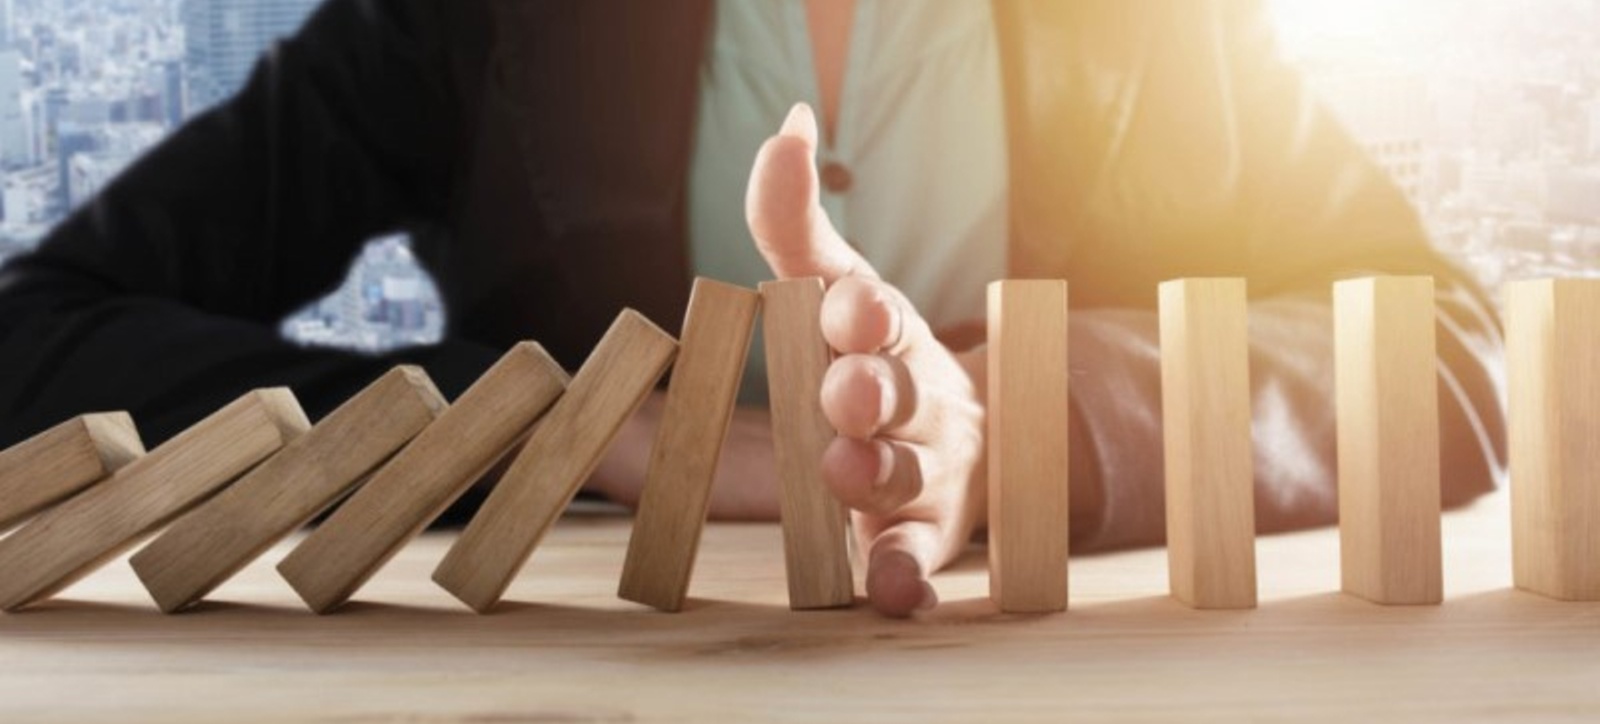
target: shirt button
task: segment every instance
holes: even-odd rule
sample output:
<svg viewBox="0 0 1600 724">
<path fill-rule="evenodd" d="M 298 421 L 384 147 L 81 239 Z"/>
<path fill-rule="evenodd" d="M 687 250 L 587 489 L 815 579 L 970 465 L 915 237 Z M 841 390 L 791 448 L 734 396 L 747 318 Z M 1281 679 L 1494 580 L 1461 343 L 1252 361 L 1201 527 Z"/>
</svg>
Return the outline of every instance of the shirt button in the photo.
<svg viewBox="0 0 1600 724">
<path fill-rule="evenodd" d="M 829 162 L 824 164 L 820 170 L 820 180 L 825 190 L 837 194 L 841 194 L 849 191 L 853 183 L 853 173 L 844 165 L 837 162 Z"/>
</svg>

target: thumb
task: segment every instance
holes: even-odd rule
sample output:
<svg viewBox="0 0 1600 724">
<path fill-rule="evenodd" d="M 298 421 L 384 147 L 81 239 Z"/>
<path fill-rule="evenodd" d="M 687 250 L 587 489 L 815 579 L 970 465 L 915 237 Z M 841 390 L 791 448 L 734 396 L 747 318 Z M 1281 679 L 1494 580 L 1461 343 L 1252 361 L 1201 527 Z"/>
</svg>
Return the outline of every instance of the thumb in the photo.
<svg viewBox="0 0 1600 724">
<path fill-rule="evenodd" d="M 877 276 L 870 266 L 836 231 L 820 204 L 818 175 L 814 162 L 818 139 L 817 123 L 811 108 L 802 102 L 793 107 L 776 135 L 766 141 L 757 154 L 747 191 L 746 204 L 747 222 L 758 249 L 778 279 L 819 276 L 829 285 L 846 275 Z"/>
</svg>

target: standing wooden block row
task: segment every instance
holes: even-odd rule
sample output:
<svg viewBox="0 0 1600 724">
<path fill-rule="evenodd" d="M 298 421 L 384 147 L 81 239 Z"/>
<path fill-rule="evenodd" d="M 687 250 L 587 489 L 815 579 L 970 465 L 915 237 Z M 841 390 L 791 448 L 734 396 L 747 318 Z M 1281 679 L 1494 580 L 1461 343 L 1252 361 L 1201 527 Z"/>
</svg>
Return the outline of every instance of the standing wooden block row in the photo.
<svg viewBox="0 0 1600 724">
<path fill-rule="evenodd" d="M 821 609 L 851 606 L 855 597 L 849 558 L 847 512 L 825 485 L 821 469 L 822 455 L 836 434 L 821 409 L 821 385 L 831 361 L 831 351 L 822 333 L 820 321 L 824 284 L 818 277 L 762 283 L 761 288 L 774 448 L 780 486 L 780 506 L 790 607 L 795 610 Z"/>
<path fill-rule="evenodd" d="M 1341 564 L 1343 591 L 1380 604 L 1436 604 L 1442 600 L 1440 516 L 1441 505 L 1433 279 L 1427 277 L 1386 277 L 1341 281 L 1335 284 L 1335 360 Z"/>
<path fill-rule="evenodd" d="M 1171 594 L 1186 605 L 1206 609 L 1254 608 L 1257 602 L 1246 282 L 1241 279 L 1190 279 L 1167 282 L 1160 286 L 1160 335 L 1167 533 Z"/>
<path fill-rule="evenodd" d="M 618 317 L 567 389 L 525 445 L 488 498 L 433 573 L 433 580 L 477 612 L 486 612 L 497 603 L 538 544 L 597 465 L 621 427 L 636 410 L 671 363 L 677 350 L 676 340 L 630 308 Z"/>
<path fill-rule="evenodd" d="M 278 565 L 278 570 L 314 612 L 325 613 L 345 602 L 410 540 L 441 514 L 513 446 L 565 390 L 568 375 L 537 343 L 523 342 L 513 347 L 432 423 L 379 470 Z"/>
<path fill-rule="evenodd" d="M 1562 600 L 1600 601 L 1600 279 L 1519 281 L 1508 285 L 1506 311 L 1509 388 L 1509 422 L 1513 568 L 1516 587 Z"/>
<path fill-rule="evenodd" d="M 990 583 L 991 598 L 1002 612 L 1046 612 L 1066 610 L 1068 599 L 1068 553 L 1069 529 L 1067 284 L 1057 280 L 1011 280 L 992 283 L 988 288 L 988 479 Z"/>
<path fill-rule="evenodd" d="M 428 425 L 446 408 L 446 402 L 421 368 L 406 366 L 392 369 L 238 481 L 185 516 L 131 559 L 132 566 L 163 612 L 170 613 L 193 604 L 274 545 L 339 499 Z"/>
<path fill-rule="evenodd" d="M 696 279 L 684 322 L 680 345 L 639 504 L 618 590 L 619 597 L 669 612 L 682 609 L 709 506 L 713 481 L 734 408 L 760 301 L 758 292 L 706 279 Z"/>
<path fill-rule="evenodd" d="M 0 453 L 0 532 L 105 478 L 146 452 L 131 417 L 125 411 L 82 415 L 61 423 Z"/>
<path fill-rule="evenodd" d="M 11 611 L 51 596 L 139 542 L 143 537 L 215 492 L 307 430 L 310 425 L 289 389 L 275 388 L 250 392 L 117 472 L 111 478 L 38 517 L 0 543 L 0 608 Z"/>
</svg>

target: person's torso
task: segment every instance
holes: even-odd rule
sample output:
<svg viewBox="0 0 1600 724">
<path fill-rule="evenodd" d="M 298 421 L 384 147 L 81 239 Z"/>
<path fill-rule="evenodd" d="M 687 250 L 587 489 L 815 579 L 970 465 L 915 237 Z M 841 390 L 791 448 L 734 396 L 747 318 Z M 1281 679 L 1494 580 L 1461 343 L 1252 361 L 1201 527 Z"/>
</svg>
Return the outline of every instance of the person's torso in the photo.
<svg viewBox="0 0 1600 724">
<path fill-rule="evenodd" d="M 988 3 L 898 3 L 858 0 L 852 25 L 835 130 L 819 151 L 822 203 L 837 230 L 857 248 L 886 280 L 900 288 L 937 329 L 982 317 L 986 283 L 1004 276 L 1006 253 L 1006 153 L 1003 97 L 993 20 Z M 792 103 L 804 101 L 821 108 L 803 0 L 752 3 L 739 0 L 718 0 L 711 40 L 700 73 L 697 117 L 688 184 L 688 237 L 694 273 L 751 287 L 773 276 L 752 243 L 745 217 L 745 189 L 757 149 L 773 134 Z M 763 356 L 751 355 L 751 370 L 761 370 Z M 760 374 L 747 375 L 747 387 L 760 384 Z"/>
</svg>

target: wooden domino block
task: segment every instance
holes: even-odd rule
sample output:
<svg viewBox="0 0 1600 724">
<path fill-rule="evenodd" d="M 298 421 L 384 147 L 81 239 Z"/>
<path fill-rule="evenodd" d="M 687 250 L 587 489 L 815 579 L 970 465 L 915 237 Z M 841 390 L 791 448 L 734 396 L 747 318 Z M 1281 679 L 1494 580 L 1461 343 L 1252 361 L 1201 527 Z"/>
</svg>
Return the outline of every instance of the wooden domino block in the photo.
<svg viewBox="0 0 1600 724">
<path fill-rule="evenodd" d="M 1509 388 L 1509 418 L 1513 575 L 1516 587 L 1560 600 L 1600 601 L 1600 333 L 1600 279 L 1515 281 L 1507 287 L 1506 322 Z"/>
<path fill-rule="evenodd" d="M 278 570 L 314 612 L 325 613 L 344 603 L 410 540 L 423 531 L 515 444 L 564 391 L 568 375 L 538 344 L 523 341 L 511 349 L 435 420 L 381 468 L 280 563 Z"/>
<path fill-rule="evenodd" d="M 533 433 L 491 494 L 437 567 L 432 579 L 478 613 L 486 612 L 499 601 L 536 546 L 592 472 L 622 426 L 644 400 L 676 355 L 677 341 L 630 308 L 621 313 L 573 379 L 567 391 Z"/>
<path fill-rule="evenodd" d="M 713 479 L 732 416 L 761 297 L 758 292 L 706 279 L 696 279 L 685 318 L 680 345 L 639 504 L 618 590 L 619 597 L 667 611 L 679 611 L 684 602 L 710 500 Z"/>
<path fill-rule="evenodd" d="M 271 547 L 339 499 L 428 425 L 447 407 L 445 401 L 423 370 L 405 365 L 389 371 L 234 484 L 189 513 L 130 559 L 133 568 L 163 612 L 173 612 L 195 603 Z"/>
<path fill-rule="evenodd" d="M 1068 602 L 1068 542 L 1069 538 L 1067 284 L 1058 280 L 1011 280 L 992 283 L 988 288 L 988 465 L 990 588 L 991 598 L 1002 612 L 1048 612 L 1065 610 Z"/>
<path fill-rule="evenodd" d="M 1436 604 L 1442 600 L 1440 516 L 1441 504 L 1433 280 L 1427 277 L 1384 277 L 1340 281 L 1334 285 L 1338 488 L 1343 591 L 1380 604 Z"/>
<path fill-rule="evenodd" d="M 1172 596 L 1191 607 L 1209 609 L 1254 608 L 1257 600 L 1246 282 L 1242 279 L 1184 279 L 1160 284 L 1160 340 L 1168 559 Z"/>
<path fill-rule="evenodd" d="M 790 606 L 795 610 L 847 607 L 854 603 L 854 590 L 849 558 L 847 512 L 824 484 L 820 464 L 825 450 L 836 434 L 821 409 L 821 387 L 832 353 L 822 334 L 819 317 L 825 288 L 819 278 L 767 282 L 760 285 L 774 446 L 780 486 L 780 505 Z"/>
<path fill-rule="evenodd" d="M 145 453 L 131 416 L 124 412 L 84 414 L 63 422 L 0 453 L 0 531 L 6 530 L 25 519 L 103 479 Z"/>
<path fill-rule="evenodd" d="M 304 432 L 310 426 L 292 393 L 286 387 L 252 391 L 117 471 L 111 478 L 43 514 L 0 542 L 0 608 L 10 611 L 47 598 L 117 556 L 156 529 L 215 492 Z"/>
</svg>

